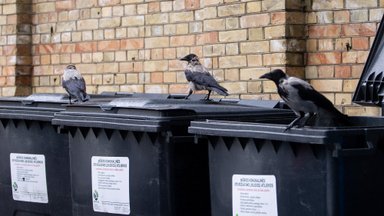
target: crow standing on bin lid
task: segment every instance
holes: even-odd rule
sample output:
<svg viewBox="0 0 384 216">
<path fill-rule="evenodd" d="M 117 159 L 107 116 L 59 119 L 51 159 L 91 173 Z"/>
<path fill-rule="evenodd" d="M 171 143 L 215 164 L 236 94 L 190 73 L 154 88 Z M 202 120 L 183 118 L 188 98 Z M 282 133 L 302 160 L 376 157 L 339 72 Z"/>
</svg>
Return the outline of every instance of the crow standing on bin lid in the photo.
<svg viewBox="0 0 384 216">
<path fill-rule="evenodd" d="M 295 113 L 298 117 L 288 125 L 286 129 L 287 130 L 295 126 L 302 127 L 306 125 L 308 121 L 315 115 L 317 115 L 317 123 L 323 126 L 345 126 L 349 125 L 348 116 L 343 114 L 334 107 L 331 101 L 317 91 L 307 82 L 298 78 L 289 76 L 279 69 L 276 69 L 259 77 L 271 80 L 276 84 L 278 93 L 280 96 Z"/>
<path fill-rule="evenodd" d="M 203 66 L 200 62 L 198 57 L 194 54 L 190 54 L 180 59 L 182 61 L 187 61 L 188 64 L 184 72 L 186 77 L 187 81 L 189 81 L 189 92 L 185 99 L 186 99 L 195 91 L 204 90 L 208 90 L 208 93 L 205 99 L 208 101 L 212 90 L 223 96 L 228 96 L 227 89 L 219 85 L 212 75 L 209 73 L 208 69 Z"/>
<path fill-rule="evenodd" d="M 82 76 L 78 70 L 76 69 L 75 65 L 68 65 L 64 70 L 64 72 L 62 76 L 62 86 L 67 92 L 69 96 L 69 102 L 71 105 L 71 98 L 74 97 L 76 98 L 75 101 L 79 101 L 84 102 L 90 99 L 89 95 L 87 95 L 86 90 L 86 85 L 84 80 Z"/>
</svg>

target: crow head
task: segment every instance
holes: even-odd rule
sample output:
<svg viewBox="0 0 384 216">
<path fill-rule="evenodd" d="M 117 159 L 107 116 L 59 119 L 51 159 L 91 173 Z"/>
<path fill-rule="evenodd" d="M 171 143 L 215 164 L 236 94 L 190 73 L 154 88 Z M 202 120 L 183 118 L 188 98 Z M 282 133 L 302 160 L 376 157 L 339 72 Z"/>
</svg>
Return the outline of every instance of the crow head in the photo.
<svg viewBox="0 0 384 216">
<path fill-rule="evenodd" d="M 272 71 L 261 76 L 259 77 L 261 78 L 265 78 L 270 80 L 276 83 L 276 84 L 280 84 L 279 83 L 282 78 L 287 78 L 287 75 L 280 69 L 276 69 Z"/>
<path fill-rule="evenodd" d="M 69 65 L 65 68 L 68 69 L 72 69 L 76 70 L 76 69 L 75 65 Z"/>
<path fill-rule="evenodd" d="M 192 53 L 190 54 L 189 54 L 186 56 L 180 59 L 182 61 L 187 61 L 189 63 L 194 64 L 199 62 L 199 60 L 198 56 Z"/>
</svg>

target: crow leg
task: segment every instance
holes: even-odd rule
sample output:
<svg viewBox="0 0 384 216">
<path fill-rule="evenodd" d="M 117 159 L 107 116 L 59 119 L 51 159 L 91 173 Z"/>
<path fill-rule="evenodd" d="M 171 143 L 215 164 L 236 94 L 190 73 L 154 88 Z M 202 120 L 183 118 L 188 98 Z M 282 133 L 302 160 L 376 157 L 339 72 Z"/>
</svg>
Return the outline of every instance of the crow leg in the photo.
<svg viewBox="0 0 384 216">
<path fill-rule="evenodd" d="M 298 117 L 291 122 L 286 128 L 284 131 L 286 131 L 292 128 L 293 127 L 304 117 L 304 113 L 303 112 L 299 112 L 299 113 Z"/>
<path fill-rule="evenodd" d="M 194 92 L 192 91 L 194 90 L 190 89 L 188 95 L 184 98 L 187 99 L 188 99 L 191 94 Z"/>
<path fill-rule="evenodd" d="M 71 97 L 70 93 L 69 96 L 69 104 L 72 104 Z"/>
<path fill-rule="evenodd" d="M 208 94 L 206 95 L 205 100 L 209 100 L 210 94 L 211 94 L 211 90 L 208 90 Z"/>
<path fill-rule="evenodd" d="M 307 124 L 315 115 L 315 113 L 308 113 L 308 117 L 307 115 L 305 119 L 303 119 L 302 123 L 297 127 L 304 127 L 306 124 L 307 126 Z"/>
</svg>

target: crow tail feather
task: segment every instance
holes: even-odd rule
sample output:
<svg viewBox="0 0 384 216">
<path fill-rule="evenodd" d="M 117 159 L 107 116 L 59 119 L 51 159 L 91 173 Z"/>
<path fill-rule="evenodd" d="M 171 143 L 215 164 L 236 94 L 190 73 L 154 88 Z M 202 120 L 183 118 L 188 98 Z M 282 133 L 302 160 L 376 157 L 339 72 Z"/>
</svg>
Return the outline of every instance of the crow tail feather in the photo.
<svg viewBox="0 0 384 216">
<path fill-rule="evenodd" d="M 221 86 L 214 86 L 216 87 L 212 87 L 212 90 L 219 94 L 223 96 L 227 96 L 229 95 L 227 91 L 228 91 L 227 89 Z"/>
</svg>

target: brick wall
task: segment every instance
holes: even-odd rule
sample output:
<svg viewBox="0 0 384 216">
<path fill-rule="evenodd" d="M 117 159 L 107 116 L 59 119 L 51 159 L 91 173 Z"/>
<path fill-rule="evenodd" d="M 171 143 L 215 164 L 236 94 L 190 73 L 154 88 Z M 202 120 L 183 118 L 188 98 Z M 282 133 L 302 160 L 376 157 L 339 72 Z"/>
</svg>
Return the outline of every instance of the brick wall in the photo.
<svg viewBox="0 0 384 216">
<path fill-rule="evenodd" d="M 183 0 L 167 1 L 145 0 L 66 0 L 59 1 L 41 0 L 0 0 L 0 24 L 1 28 L 0 43 L 0 94 L 4 96 L 28 94 L 32 92 L 64 92 L 60 83 L 61 73 L 67 64 L 75 64 L 82 73 L 87 83 L 88 92 L 95 93 L 110 91 L 173 93 L 187 93 L 187 85 L 183 72 L 183 63 L 177 59 L 192 52 L 200 56 L 205 66 L 209 68 L 222 85 L 229 89 L 230 97 L 245 98 L 277 99 L 276 89 L 271 82 L 257 79 L 260 75 L 275 68 L 284 68 L 289 74 L 305 78 L 348 114 L 378 115 L 380 109 L 352 106 L 351 98 L 354 91 L 383 11 L 384 0 L 336 0 L 332 1 L 318 0 Z"/>
<path fill-rule="evenodd" d="M 307 16 L 306 20 L 308 31 L 308 38 L 306 42 L 306 57 L 305 78 L 317 89 L 326 95 L 334 104 L 343 109 L 345 113 L 353 115 L 380 115 L 380 110 L 375 107 L 370 107 L 352 106 L 351 99 L 357 85 L 377 29 L 384 11 L 384 1 L 380 0 L 336 0 L 332 1 L 315 0 L 307 4 Z"/>
</svg>

